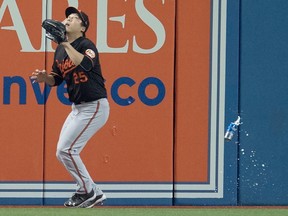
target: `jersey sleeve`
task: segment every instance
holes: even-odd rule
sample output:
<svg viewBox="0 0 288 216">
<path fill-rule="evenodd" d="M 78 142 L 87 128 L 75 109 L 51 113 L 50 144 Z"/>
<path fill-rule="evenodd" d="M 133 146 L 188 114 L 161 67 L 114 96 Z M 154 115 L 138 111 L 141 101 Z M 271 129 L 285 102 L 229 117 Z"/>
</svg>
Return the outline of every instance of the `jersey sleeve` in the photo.
<svg viewBox="0 0 288 216">
<path fill-rule="evenodd" d="M 81 52 L 84 56 L 84 57 L 80 65 L 85 71 L 91 71 L 95 66 L 99 65 L 99 56 L 98 51 L 95 45 L 90 41 L 85 41 L 85 43 L 83 45 Z"/>
</svg>

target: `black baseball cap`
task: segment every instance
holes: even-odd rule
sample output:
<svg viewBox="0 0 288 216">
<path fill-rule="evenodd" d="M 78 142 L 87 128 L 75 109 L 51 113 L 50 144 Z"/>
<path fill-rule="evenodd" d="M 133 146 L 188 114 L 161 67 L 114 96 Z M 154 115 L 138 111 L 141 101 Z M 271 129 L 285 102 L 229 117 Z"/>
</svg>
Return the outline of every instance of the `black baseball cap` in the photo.
<svg viewBox="0 0 288 216">
<path fill-rule="evenodd" d="M 85 37 L 85 32 L 88 30 L 90 22 L 89 23 L 89 19 L 87 15 L 87 14 L 84 13 L 84 12 L 73 7 L 68 7 L 65 11 L 66 18 L 71 14 L 76 13 L 78 15 L 82 22 L 84 27 L 85 27 L 84 35 Z"/>
</svg>

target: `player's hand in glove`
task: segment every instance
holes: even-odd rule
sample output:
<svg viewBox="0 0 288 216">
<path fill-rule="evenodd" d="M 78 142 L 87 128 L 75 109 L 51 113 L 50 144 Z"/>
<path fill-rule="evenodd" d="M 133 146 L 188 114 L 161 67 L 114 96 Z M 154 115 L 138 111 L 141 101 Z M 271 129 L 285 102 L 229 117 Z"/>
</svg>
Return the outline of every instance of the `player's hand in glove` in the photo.
<svg viewBox="0 0 288 216">
<path fill-rule="evenodd" d="M 64 24 L 62 22 L 50 19 L 47 19 L 42 22 L 42 26 L 46 31 L 46 37 L 51 40 L 57 43 L 58 44 L 62 44 L 60 43 L 65 42 L 67 41 L 66 32 L 66 28 Z"/>
</svg>

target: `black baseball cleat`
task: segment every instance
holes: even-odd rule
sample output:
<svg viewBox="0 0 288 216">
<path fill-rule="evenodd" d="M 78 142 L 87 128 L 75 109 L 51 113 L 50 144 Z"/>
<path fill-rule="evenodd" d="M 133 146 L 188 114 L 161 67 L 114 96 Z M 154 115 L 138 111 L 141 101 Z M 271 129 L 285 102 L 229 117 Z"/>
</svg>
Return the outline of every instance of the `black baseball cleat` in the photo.
<svg viewBox="0 0 288 216">
<path fill-rule="evenodd" d="M 80 208 L 91 208 L 95 206 L 102 206 L 104 201 L 106 200 L 106 195 L 104 194 L 100 194 L 102 195 L 97 195 L 93 200 L 86 202 L 82 205 L 81 206 Z"/>
<path fill-rule="evenodd" d="M 66 207 L 75 208 L 79 208 L 83 206 L 84 206 L 92 201 L 97 197 L 93 189 L 90 193 L 86 194 L 81 194 L 77 193 L 73 194 L 73 196 L 68 200 L 64 203 L 65 208 Z"/>
</svg>

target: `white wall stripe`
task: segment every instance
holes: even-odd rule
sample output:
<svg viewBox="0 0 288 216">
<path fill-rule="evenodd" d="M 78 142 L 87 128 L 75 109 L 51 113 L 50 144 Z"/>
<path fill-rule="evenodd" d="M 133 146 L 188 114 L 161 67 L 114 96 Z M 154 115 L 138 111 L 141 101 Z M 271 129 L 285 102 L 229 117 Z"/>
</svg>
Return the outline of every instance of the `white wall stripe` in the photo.
<svg viewBox="0 0 288 216">
<path fill-rule="evenodd" d="M 107 198 L 168 198 L 172 199 L 172 193 L 148 193 L 144 192 L 146 193 L 104 193 L 107 194 Z"/>
<path fill-rule="evenodd" d="M 175 187 L 174 187 L 176 191 L 180 191 L 181 189 L 181 191 L 186 190 L 193 191 L 193 190 L 197 191 L 201 190 L 206 191 L 215 190 L 215 184 L 175 184 Z"/>
<path fill-rule="evenodd" d="M 43 198 L 44 194 L 43 192 L 15 192 L 10 191 L 8 192 L 0 192 L 0 198 Z"/>
<path fill-rule="evenodd" d="M 172 193 L 170 192 L 140 192 L 108 192 L 104 194 L 106 195 L 108 199 L 111 198 L 172 198 Z M 63 192 L 45 192 L 44 195 L 45 198 L 67 198 L 71 196 L 71 193 Z"/>
<path fill-rule="evenodd" d="M 212 42 L 211 51 L 212 52 L 211 59 L 211 77 L 210 108 L 210 164 L 210 185 L 214 188 L 215 188 L 216 182 L 216 177 L 217 179 L 216 172 L 217 167 L 216 158 L 216 148 L 217 144 L 216 140 L 217 134 L 217 109 L 218 81 L 218 39 L 219 23 L 218 25 L 219 19 L 218 20 L 219 14 L 219 0 L 213 0 L 212 10 L 213 12 L 212 17 L 213 15 L 212 22 L 212 37 L 211 44 Z"/>
<path fill-rule="evenodd" d="M 188 193 L 184 193 L 178 192 L 174 195 L 178 198 L 183 198 L 187 199 L 188 198 L 190 199 L 195 198 L 193 199 L 198 198 L 223 198 L 223 195 L 222 194 L 217 192 L 213 193 L 204 193 L 200 192 Z"/>
<path fill-rule="evenodd" d="M 226 77 L 226 44 L 227 12 L 227 0 L 222 0 L 221 3 L 221 19 L 220 42 L 220 73 L 219 92 L 220 90 L 219 97 L 219 113 L 218 134 L 218 138 L 219 148 L 218 153 L 219 157 L 218 162 L 218 170 L 219 174 L 218 179 L 219 184 L 218 187 L 218 192 L 221 197 L 223 197 L 224 193 L 224 138 L 225 109 L 225 99 L 226 81 L 225 83 Z"/>
<path fill-rule="evenodd" d="M 172 184 L 129 184 L 113 184 L 107 183 L 109 184 L 98 184 L 99 187 L 104 190 L 147 190 L 171 190 L 172 192 L 173 186 Z M 45 189 L 49 190 L 54 189 L 64 189 L 62 188 L 68 189 L 75 190 L 76 187 L 75 184 L 45 184 Z"/>
<path fill-rule="evenodd" d="M 26 183 L 0 183 L 0 190 L 26 190 L 24 189 L 31 190 L 43 190 L 43 186 L 42 184 Z"/>
<path fill-rule="evenodd" d="M 36 190 L 72 190 L 72 191 L 76 189 L 76 185 L 72 183 L 43 183 L 45 184 L 39 183 L 0 183 L 0 190 L 31 190 L 29 191 Z M 106 190 L 131 190 L 129 191 L 141 190 L 145 191 L 146 190 L 165 190 L 172 191 L 173 189 L 173 184 L 148 184 L 150 183 L 144 184 L 121 184 L 123 183 L 116 184 L 112 184 L 109 183 L 105 184 L 97 184 L 101 189 Z"/>
<path fill-rule="evenodd" d="M 71 192 L 20 192 L 13 192 L 9 191 L 11 192 L 1 192 L 0 194 L 0 198 L 51 198 L 63 198 L 65 199 L 71 197 Z M 172 192 L 109 192 L 105 193 L 108 198 L 168 198 L 172 199 Z"/>
</svg>

